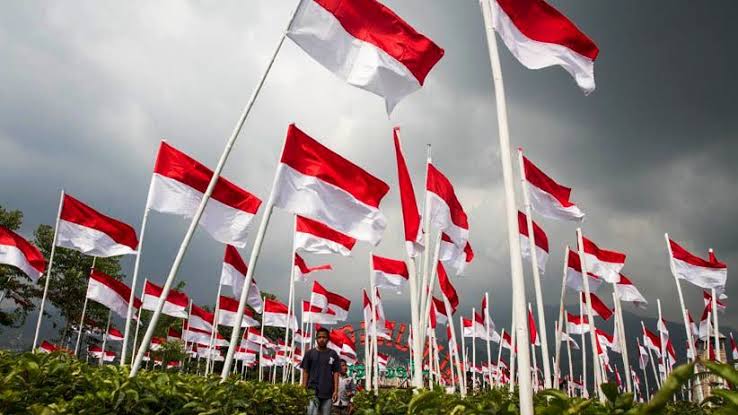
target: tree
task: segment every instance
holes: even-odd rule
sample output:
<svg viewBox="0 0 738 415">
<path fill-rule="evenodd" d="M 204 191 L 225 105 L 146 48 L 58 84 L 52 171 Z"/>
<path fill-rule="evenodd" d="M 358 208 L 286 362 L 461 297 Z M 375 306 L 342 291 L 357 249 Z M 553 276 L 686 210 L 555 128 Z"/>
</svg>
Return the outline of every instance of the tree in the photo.
<svg viewBox="0 0 738 415">
<path fill-rule="evenodd" d="M 5 290 L 5 300 L 12 300 L 15 304 L 13 311 L 8 311 L 0 310 L 0 333 L 2 327 L 19 327 L 23 325 L 29 313 L 35 309 L 34 299 L 40 298 L 42 291 L 26 274 L 14 267 L 7 265 L 0 265 L 0 290 Z M 21 227 L 23 219 L 23 213 L 18 210 L 14 210 L 10 211 L 0 206 L 0 225 L 5 227 L 11 230 L 16 231 Z"/>
</svg>

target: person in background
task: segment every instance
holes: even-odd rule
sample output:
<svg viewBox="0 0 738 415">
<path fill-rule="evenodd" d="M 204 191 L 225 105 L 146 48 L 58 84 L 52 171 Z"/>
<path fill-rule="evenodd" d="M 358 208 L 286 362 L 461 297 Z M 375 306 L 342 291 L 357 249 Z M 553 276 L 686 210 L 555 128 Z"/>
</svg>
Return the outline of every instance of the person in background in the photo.
<svg viewBox="0 0 738 415">
<path fill-rule="evenodd" d="M 338 399 L 333 404 L 335 415 L 349 415 L 351 412 L 351 401 L 356 392 L 356 385 L 352 377 L 348 376 L 348 366 L 346 360 L 340 359 L 340 372 L 338 384 Z"/>
<path fill-rule="evenodd" d="M 327 348 L 329 336 L 329 331 L 321 326 L 316 332 L 316 347 L 306 351 L 300 366 L 303 372 L 302 381 L 302 386 L 310 390 L 314 391 L 314 395 L 309 404 L 307 410 L 307 415 L 330 415 L 332 403 L 338 400 L 338 391 L 340 366 L 338 354 L 333 350 Z"/>
</svg>

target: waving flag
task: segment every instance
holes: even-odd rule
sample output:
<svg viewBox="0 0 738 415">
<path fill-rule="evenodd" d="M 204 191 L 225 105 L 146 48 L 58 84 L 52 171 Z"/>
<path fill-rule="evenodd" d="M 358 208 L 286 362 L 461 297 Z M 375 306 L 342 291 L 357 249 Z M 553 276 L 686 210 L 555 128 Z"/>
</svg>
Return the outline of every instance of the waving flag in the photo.
<svg viewBox="0 0 738 415">
<path fill-rule="evenodd" d="M 672 254 L 670 264 L 672 273 L 678 278 L 686 280 L 693 284 L 705 289 L 718 288 L 725 286 L 727 278 L 727 266 L 723 263 L 719 261 L 713 256 L 707 260 L 701 258 L 689 252 L 671 239 L 669 241 Z"/>
<path fill-rule="evenodd" d="M 38 350 L 39 352 L 44 353 L 53 353 L 53 352 L 61 350 L 58 346 L 49 342 L 45 340 L 41 343 L 41 344 Z"/>
<path fill-rule="evenodd" d="M 170 290 L 163 306 L 162 313 L 173 317 L 186 319 L 188 316 L 187 309 L 189 305 L 189 299 L 186 294 L 175 290 Z M 163 289 L 147 280 L 144 285 L 143 305 L 143 309 L 146 310 L 154 311 L 156 308 L 163 290 Z"/>
<path fill-rule="evenodd" d="M 123 318 L 127 318 L 128 307 L 131 289 L 122 282 L 97 270 L 93 270 L 90 275 L 86 295 L 86 297 L 105 306 Z M 141 302 L 138 298 L 134 298 L 134 308 L 141 308 Z"/>
<path fill-rule="evenodd" d="M 169 342 L 175 341 L 182 340 L 182 336 L 183 336 L 181 332 L 173 327 L 170 327 L 168 330 L 166 339 L 168 343 Z"/>
<path fill-rule="evenodd" d="M 189 156 L 162 141 L 155 164 L 149 196 L 149 208 L 159 212 L 178 215 L 190 218 L 194 216 L 214 172 Z M 199 224 L 216 240 L 225 244 L 231 244 L 241 248 L 245 247 L 250 224 L 262 203 L 260 199 L 222 177 L 219 177 L 200 219 Z"/>
<path fill-rule="evenodd" d="M 712 295 L 707 291 L 703 291 L 703 298 L 705 306 L 712 303 Z M 718 311 L 723 312 L 724 312 L 726 308 L 726 304 L 724 303 L 718 298 L 717 300 L 716 298 L 716 303 Z"/>
<path fill-rule="evenodd" d="M 356 239 L 333 229 L 317 221 L 297 215 L 296 218 L 296 232 L 294 238 L 294 249 L 315 254 L 338 254 L 344 256 L 349 256 L 356 242 Z"/>
<path fill-rule="evenodd" d="M 734 339 L 732 332 L 730 332 L 730 342 L 731 354 L 733 361 L 738 360 L 738 345 L 737 347 L 736 342 Z"/>
<path fill-rule="evenodd" d="M 386 225 L 386 218 L 379 209 L 379 204 L 390 188 L 385 183 L 321 144 L 291 124 L 288 129 L 285 145 L 277 171 L 276 183 L 273 190 L 274 206 L 320 222 L 355 239 L 378 244 Z"/>
<path fill-rule="evenodd" d="M 192 304 L 188 322 L 190 326 L 203 330 L 212 331 L 213 329 L 214 318 L 214 314 L 194 304 Z"/>
<path fill-rule="evenodd" d="M 647 366 L 650 359 L 649 358 L 649 354 L 647 349 L 638 342 L 639 356 L 639 368 L 644 371 Z"/>
<path fill-rule="evenodd" d="M 107 336 L 107 340 L 110 341 L 122 341 L 124 337 L 123 333 L 119 330 L 111 326 L 108 331 Z"/>
<path fill-rule="evenodd" d="M 583 219 L 584 214 L 574 203 L 570 201 L 571 189 L 559 184 L 548 176 L 525 157 L 523 157 L 525 179 L 530 186 L 531 205 L 536 212 L 545 217 L 558 220 L 568 220 L 579 221 Z"/>
<path fill-rule="evenodd" d="M 571 346 L 574 350 L 580 350 L 580 348 L 577 342 L 568 334 L 562 331 L 561 336 L 561 342 L 569 342 Z"/>
<path fill-rule="evenodd" d="M 327 292 L 327 298 L 328 302 L 327 305 L 328 309 L 334 312 L 338 321 L 344 321 L 348 318 L 348 314 L 351 302 L 351 301 L 344 297 L 333 292 Z"/>
<path fill-rule="evenodd" d="M 366 90 L 384 98 L 388 115 L 401 99 L 420 88 L 424 83 L 426 76 L 445 52 L 430 39 L 419 33 L 391 10 L 375 0 L 354 0 L 349 2 L 328 0 L 303 0 L 286 35 L 310 56 L 347 83 Z"/>
<path fill-rule="evenodd" d="M 600 342 L 600 344 L 605 346 L 609 349 L 616 353 L 621 353 L 620 348 L 618 342 L 616 341 L 617 333 L 617 327 L 613 335 L 610 335 L 603 330 L 596 328 L 595 331 L 597 337 Z"/>
<path fill-rule="evenodd" d="M 700 336 L 699 335 L 699 328 L 693 319 L 690 312 L 688 311 L 687 310 L 687 314 L 691 332 L 694 337 Z"/>
<path fill-rule="evenodd" d="M 314 324 L 331 325 L 336 324 L 338 320 L 334 311 L 329 309 L 325 309 L 319 306 L 313 305 L 308 301 L 302 301 L 302 321 Z"/>
<path fill-rule="evenodd" d="M 294 266 L 296 267 L 294 281 L 301 281 L 305 280 L 310 273 L 318 271 L 323 271 L 332 270 L 332 266 L 329 264 L 325 264 L 313 267 L 309 267 L 301 256 L 295 252 L 294 257 Z"/>
<path fill-rule="evenodd" d="M 620 278 L 620 273 L 625 263 L 626 255 L 618 252 L 602 249 L 590 240 L 583 236 L 583 248 L 585 261 L 588 271 L 593 273 L 601 277 L 607 282 L 612 283 L 617 283 Z"/>
<path fill-rule="evenodd" d="M 542 274 L 544 272 L 549 255 L 549 245 L 547 236 L 541 227 L 533 221 L 532 223 L 535 242 L 537 265 Z M 518 210 L 518 225 L 520 241 L 521 255 L 525 258 L 531 259 L 529 236 L 527 221 L 527 216 Z"/>
<path fill-rule="evenodd" d="M 610 319 L 613 315 L 613 311 L 602 302 L 594 293 L 589 293 L 592 301 L 592 308 L 595 313 L 606 321 Z M 582 301 L 586 306 L 586 297 L 585 293 L 581 293 Z"/>
<path fill-rule="evenodd" d="M 632 302 L 635 305 L 640 308 L 645 308 L 648 303 L 647 301 L 639 291 L 626 276 L 621 273 L 619 275 L 619 280 L 616 285 L 616 291 L 620 301 Z"/>
<path fill-rule="evenodd" d="M 459 303 L 459 299 L 456 290 L 452 284 L 441 262 L 438 262 L 437 267 L 438 280 L 439 284 L 443 297 L 447 300 L 451 307 L 450 314 L 453 315 L 458 307 Z"/>
<path fill-rule="evenodd" d="M 63 247 L 79 251 L 87 255 L 101 257 L 107 257 L 130 254 L 135 254 L 138 246 L 138 241 L 135 231 L 131 226 L 100 213 L 65 193 L 59 221 L 59 226 L 57 234 L 57 246 Z"/>
<path fill-rule="evenodd" d="M 405 262 L 375 255 L 372 255 L 372 270 L 375 280 L 375 286 L 381 288 L 396 289 L 399 293 L 401 286 L 409 280 L 409 272 Z"/>
<path fill-rule="evenodd" d="M 463 273 L 466 267 L 474 258 L 474 252 L 469 242 L 467 241 L 462 249 L 455 244 L 447 234 L 442 232 L 439 250 L 439 260 L 452 269 L 456 275 L 464 274 Z"/>
<path fill-rule="evenodd" d="M 220 284 L 232 286 L 233 290 L 234 296 L 240 297 L 247 271 L 247 267 L 245 263 L 235 247 L 227 244 L 222 268 Z M 261 313 L 263 304 L 261 293 L 253 277 L 251 283 L 247 296 L 247 304 L 253 308 L 257 313 Z"/>
<path fill-rule="evenodd" d="M 556 65 L 560 66 L 570 74 L 586 95 L 595 90 L 594 62 L 600 51 L 593 41 L 562 14 L 543 0 L 494 0 L 492 3 L 494 20 L 493 27 L 511 52 L 523 66 L 534 70 Z"/>
<path fill-rule="evenodd" d="M 657 356 L 661 357 L 661 342 L 658 335 L 655 334 L 647 329 L 643 328 L 643 338 L 644 346 L 650 349 L 655 352 Z"/>
<path fill-rule="evenodd" d="M 220 295 L 218 302 L 218 325 L 232 327 L 236 326 L 236 316 L 238 309 L 239 301 L 233 298 Z M 254 312 L 245 306 L 243 311 L 244 311 L 240 327 L 253 327 L 260 326 L 260 323 L 255 319 Z"/>
<path fill-rule="evenodd" d="M 279 327 L 288 328 L 292 330 L 297 330 L 298 324 L 295 316 L 293 315 L 288 316 L 288 307 L 284 304 L 276 300 L 266 299 L 264 304 L 263 321 L 264 326 Z"/>
<path fill-rule="evenodd" d="M 566 286 L 580 292 L 584 292 L 584 284 L 582 276 L 582 270 L 579 255 L 574 251 L 570 249 L 568 252 L 568 256 L 566 276 Z M 599 288 L 603 281 L 596 275 L 588 271 L 588 280 L 590 292 L 595 292 Z"/>
<path fill-rule="evenodd" d="M 431 224 L 446 233 L 456 246 L 460 247 L 465 246 L 469 236 L 469 227 L 467 215 L 458 199 L 453 186 L 449 180 L 432 164 L 428 163 L 427 170 L 426 189 L 430 205 L 429 210 Z"/>
<path fill-rule="evenodd" d="M 39 249 L 11 230 L 3 226 L 0 226 L 0 264 L 4 264 L 14 266 L 19 269 L 29 277 L 34 282 L 38 280 L 45 270 L 46 262 L 42 254 Z"/>
<path fill-rule="evenodd" d="M 703 340 L 711 336 L 712 332 L 711 325 L 711 318 L 710 318 L 712 310 L 711 304 L 707 304 L 704 309 L 701 318 L 699 325 L 699 339 Z"/>
<path fill-rule="evenodd" d="M 394 127 L 393 133 L 395 152 L 397 164 L 399 188 L 403 219 L 405 242 L 407 251 L 409 257 L 414 257 L 424 250 L 422 243 L 423 233 L 421 227 L 421 219 L 416 200 L 412 183 L 402 150 L 398 134 L 400 127 Z"/>
<path fill-rule="evenodd" d="M 572 334 L 584 334 L 589 332 L 589 324 L 588 320 L 587 315 L 576 315 L 566 312 L 566 327 L 567 333 Z"/>
<path fill-rule="evenodd" d="M 540 341 L 538 337 L 535 320 L 534 320 L 530 304 L 528 304 L 528 326 L 530 334 L 530 345 L 541 346 Z"/>
<path fill-rule="evenodd" d="M 314 281 L 313 286 L 311 292 L 310 305 L 319 307 L 322 310 L 327 309 L 328 305 L 328 290 L 316 281 Z"/>
</svg>

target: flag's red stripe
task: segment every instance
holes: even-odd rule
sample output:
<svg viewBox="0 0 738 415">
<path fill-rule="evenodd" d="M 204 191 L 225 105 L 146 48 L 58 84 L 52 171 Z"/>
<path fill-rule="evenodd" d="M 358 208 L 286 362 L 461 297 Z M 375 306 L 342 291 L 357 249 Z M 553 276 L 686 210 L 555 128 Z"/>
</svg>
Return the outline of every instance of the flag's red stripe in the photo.
<svg viewBox="0 0 738 415">
<path fill-rule="evenodd" d="M 266 299 L 264 303 L 264 313 L 272 313 L 288 315 L 288 309 L 287 305 L 275 300 L 270 299 Z"/>
<path fill-rule="evenodd" d="M 356 239 L 338 231 L 320 222 L 298 215 L 296 223 L 296 232 L 306 233 L 325 239 L 332 241 L 341 245 L 350 250 L 352 249 L 356 242 Z"/>
<path fill-rule="evenodd" d="M 594 61 L 597 57 L 599 50 L 596 44 L 585 34 L 581 31 L 566 17 L 557 10 L 542 0 L 496 0 L 500 7 L 520 31 L 527 37 L 536 41 L 561 45 L 570 49 Z"/>
<path fill-rule="evenodd" d="M 575 205 L 569 201 L 571 189 L 559 184 L 548 176 L 525 157 L 523 156 L 525 177 L 529 183 L 550 194 L 564 207 L 570 207 Z"/>
<path fill-rule="evenodd" d="M 235 247 L 231 245 L 227 245 L 225 251 L 224 262 L 229 264 L 235 268 L 238 272 L 245 276 L 247 273 L 247 267 L 239 253 Z"/>
<path fill-rule="evenodd" d="M 181 292 L 176 290 L 170 289 L 166 302 L 179 306 L 183 307 L 187 307 L 189 304 L 189 299 L 187 295 Z M 158 286 L 147 280 L 144 289 L 144 295 L 151 295 L 160 298 L 164 288 Z"/>
<path fill-rule="evenodd" d="M 214 313 L 211 313 L 204 309 L 194 304 L 192 304 L 191 314 L 192 316 L 196 316 L 207 322 L 211 324 L 213 324 L 214 320 Z"/>
<path fill-rule="evenodd" d="M 130 297 L 131 289 L 124 283 L 108 275 L 94 269 L 90 275 L 90 278 L 95 280 L 99 282 L 109 288 L 115 292 L 120 296 L 127 302 Z M 140 300 L 136 298 L 134 302 L 134 307 L 138 308 Z"/>
<path fill-rule="evenodd" d="M 437 264 L 437 270 L 439 285 L 445 297 L 447 298 L 452 309 L 451 314 L 455 312 L 459 304 L 459 301 L 457 293 L 454 287 L 449 279 L 444 267 L 440 261 Z"/>
<path fill-rule="evenodd" d="M 138 247 L 138 242 L 135 230 L 130 226 L 122 222 L 102 214 L 65 193 L 60 219 L 103 232 L 116 242 L 129 247 L 134 250 Z"/>
<path fill-rule="evenodd" d="M 341 25 L 351 36 L 376 46 L 408 68 L 422 86 L 426 76 L 443 55 L 444 51 L 430 39 L 419 33 L 390 9 L 375 0 L 313 0 L 335 17 Z"/>
<path fill-rule="evenodd" d="M 436 168 L 432 164 L 428 164 L 428 173 L 426 183 L 426 189 L 434 193 L 444 200 L 449 208 L 452 221 L 456 226 L 468 230 L 469 228 L 467 216 L 455 193 L 454 187 L 448 179 Z"/>
<path fill-rule="evenodd" d="M 533 228 L 535 239 L 535 244 L 542 249 L 547 252 L 549 252 L 549 245 L 548 241 L 547 236 L 543 230 L 538 224 L 533 221 Z M 526 237 L 529 237 L 528 229 L 527 224 L 527 216 L 523 213 L 518 210 L 518 222 L 519 232 Z"/>
<path fill-rule="evenodd" d="M 235 313 L 239 310 L 238 309 L 239 301 L 230 297 L 220 295 L 219 300 L 219 304 L 218 302 L 219 309 Z M 244 315 L 249 317 L 253 317 L 254 313 L 248 308 L 244 306 Z"/>
<path fill-rule="evenodd" d="M 285 146 L 280 161 L 302 174 L 315 177 L 320 180 L 335 186 L 347 192 L 363 203 L 377 209 L 382 199 L 389 189 L 388 185 L 351 162 L 321 144 L 303 132 L 292 123 L 288 129 Z"/>
<path fill-rule="evenodd" d="M 387 274 L 399 275 L 408 280 L 409 273 L 405 262 L 375 255 L 372 255 L 372 267 L 375 271 L 379 271 L 383 272 Z"/>
<path fill-rule="evenodd" d="M 618 263 L 620 264 L 625 263 L 626 255 L 622 253 L 614 251 L 599 248 L 595 243 L 583 236 L 584 252 L 585 252 L 596 256 L 600 261 L 612 263 Z"/>
<path fill-rule="evenodd" d="M 393 132 L 398 174 L 398 182 L 400 193 L 401 204 L 405 237 L 406 241 L 415 242 L 417 238 L 420 227 L 420 215 L 407 165 L 404 158 L 397 132 L 398 128 L 394 128 Z"/>
<path fill-rule="evenodd" d="M 14 246 L 21 251 L 29 264 L 35 269 L 40 272 L 44 272 L 46 264 L 46 262 L 42 254 L 39 249 L 27 241 L 19 235 L 6 227 L 0 226 L 0 245 Z"/>
</svg>

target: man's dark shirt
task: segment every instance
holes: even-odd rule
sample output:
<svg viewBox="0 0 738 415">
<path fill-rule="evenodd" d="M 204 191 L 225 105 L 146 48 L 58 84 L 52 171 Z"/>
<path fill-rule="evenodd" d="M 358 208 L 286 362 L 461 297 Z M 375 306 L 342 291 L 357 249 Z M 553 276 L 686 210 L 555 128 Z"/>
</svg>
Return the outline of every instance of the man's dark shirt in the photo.
<svg viewBox="0 0 738 415">
<path fill-rule="evenodd" d="M 338 355 L 335 351 L 327 348 L 323 351 L 314 348 L 307 351 L 301 363 L 300 367 L 308 372 L 308 379 L 307 388 L 315 390 L 317 398 L 324 399 L 328 399 L 332 398 L 334 388 L 333 381 L 333 373 L 340 373 L 340 363 Z"/>
</svg>

